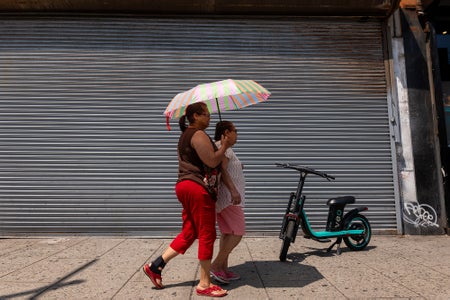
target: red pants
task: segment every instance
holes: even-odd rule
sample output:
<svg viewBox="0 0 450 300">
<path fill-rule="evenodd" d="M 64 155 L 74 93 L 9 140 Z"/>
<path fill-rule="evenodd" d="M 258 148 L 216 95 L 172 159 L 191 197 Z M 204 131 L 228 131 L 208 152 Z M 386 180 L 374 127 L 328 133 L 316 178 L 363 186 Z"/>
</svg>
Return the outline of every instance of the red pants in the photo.
<svg viewBox="0 0 450 300">
<path fill-rule="evenodd" d="M 215 203 L 211 198 L 207 191 L 198 183 L 189 180 L 185 180 L 176 184 L 175 190 L 179 201 L 183 207 L 182 216 L 183 224 L 181 233 L 174 239 L 170 245 L 172 249 L 183 255 L 198 237 L 198 260 L 212 260 L 214 243 L 216 238 L 215 217 Z"/>
</svg>

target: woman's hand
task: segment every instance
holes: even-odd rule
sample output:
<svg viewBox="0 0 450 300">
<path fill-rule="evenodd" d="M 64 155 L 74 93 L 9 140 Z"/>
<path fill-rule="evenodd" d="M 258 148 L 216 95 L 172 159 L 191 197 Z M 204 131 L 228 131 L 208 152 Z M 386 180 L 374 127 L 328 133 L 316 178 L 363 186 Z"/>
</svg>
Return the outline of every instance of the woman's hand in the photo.
<svg viewBox="0 0 450 300">
<path fill-rule="evenodd" d="M 226 149 L 230 148 L 233 144 L 232 145 L 232 141 L 229 136 L 222 134 L 221 139 L 221 147 L 225 147 L 225 149 Z"/>
<path fill-rule="evenodd" d="M 234 205 L 238 205 L 242 202 L 240 194 L 237 192 L 233 193 L 231 193 L 231 203 Z"/>
</svg>

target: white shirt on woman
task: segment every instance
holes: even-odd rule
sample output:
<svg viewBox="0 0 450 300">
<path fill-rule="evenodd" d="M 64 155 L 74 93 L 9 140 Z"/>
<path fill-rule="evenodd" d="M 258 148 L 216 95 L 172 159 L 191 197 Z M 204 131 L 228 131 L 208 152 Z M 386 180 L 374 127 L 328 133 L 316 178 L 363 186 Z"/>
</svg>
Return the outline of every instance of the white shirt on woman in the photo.
<svg viewBox="0 0 450 300">
<path fill-rule="evenodd" d="M 231 147 L 226 150 L 225 155 L 229 160 L 227 168 L 229 175 L 241 197 L 241 201 L 240 206 L 244 207 L 245 197 L 245 179 L 243 171 L 243 166 Z M 225 185 L 222 180 L 219 184 L 218 191 L 216 206 L 216 212 L 220 212 L 225 208 L 231 205 L 233 205 L 231 199 L 231 194 Z M 217 140 L 216 144 L 219 149 L 221 146 L 221 142 Z"/>
</svg>

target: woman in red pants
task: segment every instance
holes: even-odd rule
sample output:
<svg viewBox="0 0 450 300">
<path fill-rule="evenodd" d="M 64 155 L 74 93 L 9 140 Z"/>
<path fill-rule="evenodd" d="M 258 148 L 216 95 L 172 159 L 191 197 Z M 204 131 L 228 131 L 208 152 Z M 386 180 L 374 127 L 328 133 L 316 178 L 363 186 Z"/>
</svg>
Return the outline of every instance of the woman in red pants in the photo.
<svg viewBox="0 0 450 300">
<path fill-rule="evenodd" d="M 209 126 L 210 116 L 206 103 L 196 103 L 188 106 L 185 115 L 180 118 L 180 128 L 182 132 L 178 144 L 178 151 L 179 169 L 178 180 L 175 188 L 178 199 L 183 207 L 182 215 L 183 225 L 181 233 L 176 237 L 162 255 L 157 258 L 150 264 L 145 264 L 143 268 L 144 272 L 158 289 L 163 288 L 161 276 L 161 271 L 168 262 L 179 254 L 184 254 L 197 238 L 198 242 L 198 257 L 200 264 L 200 280 L 196 288 L 197 294 L 212 297 L 221 297 L 226 295 L 227 291 L 218 286 L 212 284 L 210 280 L 211 261 L 213 254 L 213 248 L 216 237 L 215 222 L 215 202 L 217 194 L 218 176 L 221 169 L 220 165 L 225 156 L 225 152 L 232 144 L 228 137 L 223 136 L 221 140 L 222 146 L 219 150 L 204 130 Z M 228 183 L 231 182 L 226 171 L 221 174 L 224 181 Z M 185 126 L 187 118 L 189 125 Z M 238 193 L 234 189 L 233 193 Z"/>
</svg>

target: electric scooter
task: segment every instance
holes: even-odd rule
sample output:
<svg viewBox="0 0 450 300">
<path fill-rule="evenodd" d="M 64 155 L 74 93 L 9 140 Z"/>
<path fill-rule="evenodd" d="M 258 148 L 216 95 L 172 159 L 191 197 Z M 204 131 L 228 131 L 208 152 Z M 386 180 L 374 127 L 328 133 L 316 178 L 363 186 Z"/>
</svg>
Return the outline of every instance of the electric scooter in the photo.
<svg viewBox="0 0 450 300">
<path fill-rule="evenodd" d="M 337 246 L 337 254 L 340 255 L 341 251 L 340 245 L 343 239 L 347 247 L 355 251 L 363 250 L 369 243 L 372 235 L 370 224 L 367 218 L 359 212 L 368 210 L 368 207 L 357 207 L 344 214 L 345 205 L 355 203 L 355 198 L 352 196 L 347 196 L 332 198 L 326 202 L 329 207 L 329 212 L 325 231 L 314 231 L 311 226 L 304 208 L 306 197 L 302 192 L 305 181 L 308 174 L 313 174 L 327 179 L 328 181 L 335 180 L 335 178 L 325 173 L 308 167 L 287 163 L 276 163 L 277 166 L 296 170 L 301 173 L 296 193 L 291 192 L 285 215 L 284 215 L 279 238 L 283 240 L 279 257 L 280 261 L 285 261 L 290 244 L 295 242 L 299 226 L 301 226 L 305 238 L 312 239 L 319 242 L 331 242 L 330 238 L 336 238 L 335 242 L 326 249 L 329 253 L 336 244 Z"/>
</svg>

